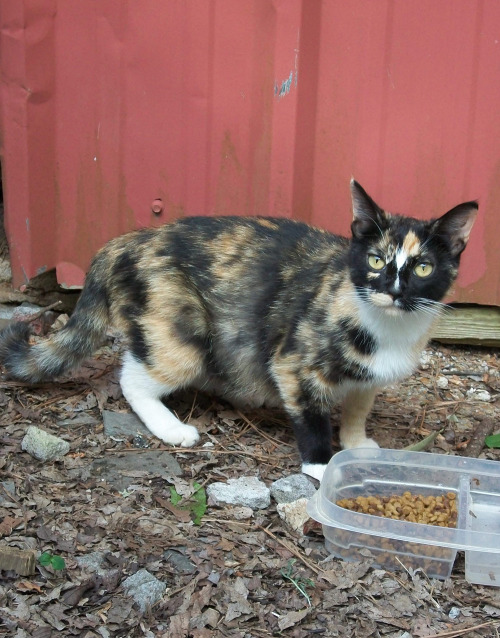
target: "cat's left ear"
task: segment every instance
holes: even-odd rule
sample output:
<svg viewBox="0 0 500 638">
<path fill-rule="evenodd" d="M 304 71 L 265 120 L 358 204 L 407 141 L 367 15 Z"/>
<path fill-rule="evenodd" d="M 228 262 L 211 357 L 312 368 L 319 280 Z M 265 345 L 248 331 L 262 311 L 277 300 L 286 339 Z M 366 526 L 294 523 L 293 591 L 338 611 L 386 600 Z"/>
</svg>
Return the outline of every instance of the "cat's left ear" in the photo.
<svg viewBox="0 0 500 638">
<path fill-rule="evenodd" d="M 458 257 L 465 248 L 467 244 L 478 210 L 478 203 L 474 201 L 459 204 L 433 223 L 432 232 L 438 235 L 445 236 L 448 240 L 453 256 Z"/>
</svg>

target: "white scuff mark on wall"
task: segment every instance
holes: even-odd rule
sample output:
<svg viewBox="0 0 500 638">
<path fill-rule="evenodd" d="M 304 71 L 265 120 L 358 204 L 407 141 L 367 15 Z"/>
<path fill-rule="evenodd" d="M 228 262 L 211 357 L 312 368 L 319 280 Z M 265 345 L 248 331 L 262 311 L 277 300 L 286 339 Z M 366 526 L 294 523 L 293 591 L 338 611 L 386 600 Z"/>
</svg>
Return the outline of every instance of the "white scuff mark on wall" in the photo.
<svg viewBox="0 0 500 638">
<path fill-rule="evenodd" d="M 274 92 L 276 97 L 281 98 L 287 95 L 290 91 L 293 85 L 297 86 L 297 75 L 290 71 L 290 75 L 287 79 L 282 81 L 281 85 L 275 83 Z"/>
<path fill-rule="evenodd" d="M 276 81 L 274 85 L 274 95 L 279 99 L 289 94 L 293 87 L 297 88 L 298 78 L 298 63 L 299 51 L 300 31 L 298 31 L 297 36 L 297 44 L 294 50 L 295 57 L 294 62 L 294 69 L 291 70 L 289 76 L 284 80 L 280 83 Z"/>
</svg>

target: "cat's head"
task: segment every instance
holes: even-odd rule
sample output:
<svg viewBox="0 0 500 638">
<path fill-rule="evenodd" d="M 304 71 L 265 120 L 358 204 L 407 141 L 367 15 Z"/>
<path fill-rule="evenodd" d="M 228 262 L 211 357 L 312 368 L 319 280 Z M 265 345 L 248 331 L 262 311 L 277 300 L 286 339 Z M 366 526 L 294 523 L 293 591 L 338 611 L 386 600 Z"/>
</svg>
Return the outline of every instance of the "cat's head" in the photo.
<svg viewBox="0 0 500 638">
<path fill-rule="evenodd" d="M 360 297 L 393 315 L 436 307 L 448 292 L 457 275 L 460 256 L 466 245 L 479 207 L 475 201 L 460 204 L 439 218 L 426 221 L 389 213 L 380 208 L 356 181 L 351 180 L 351 190 L 353 206 L 352 239 L 350 253 L 350 264 L 351 278 Z"/>
</svg>

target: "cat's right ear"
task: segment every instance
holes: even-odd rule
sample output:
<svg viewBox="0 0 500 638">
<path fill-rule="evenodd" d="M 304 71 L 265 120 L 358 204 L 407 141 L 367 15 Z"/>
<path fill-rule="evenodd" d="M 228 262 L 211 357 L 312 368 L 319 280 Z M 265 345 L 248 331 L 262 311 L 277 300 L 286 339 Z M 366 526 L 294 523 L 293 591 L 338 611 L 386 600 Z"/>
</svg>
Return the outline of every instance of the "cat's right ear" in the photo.
<svg viewBox="0 0 500 638">
<path fill-rule="evenodd" d="M 351 189 L 353 220 L 351 226 L 351 230 L 354 237 L 360 239 L 364 237 L 382 234 L 382 230 L 386 225 L 387 218 L 385 213 L 366 192 L 359 183 L 352 178 L 350 184 Z"/>
</svg>

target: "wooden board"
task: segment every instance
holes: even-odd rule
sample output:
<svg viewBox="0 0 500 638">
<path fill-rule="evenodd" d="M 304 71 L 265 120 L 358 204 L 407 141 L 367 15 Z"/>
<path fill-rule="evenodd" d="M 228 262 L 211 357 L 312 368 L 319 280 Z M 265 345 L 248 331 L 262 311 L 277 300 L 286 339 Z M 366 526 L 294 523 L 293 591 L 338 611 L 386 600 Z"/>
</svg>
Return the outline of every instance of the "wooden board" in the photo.
<svg viewBox="0 0 500 638">
<path fill-rule="evenodd" d="M 479 306 L 460 305 L 450 307 L 450 309 L 441 319 L 433 332 L 432 339 L 443 343 L 486 346 L 491 347 L 500 347 L 500 308 L 493 306 Z"/>
<path fill-rule="evenodd" d="M 23 550 L 7 546 L 0 546 L 0 570 L 11 571 L 23 576 L 28 576 L 35 573 L 36 553 L 34 550 Z"/>
</svg>

